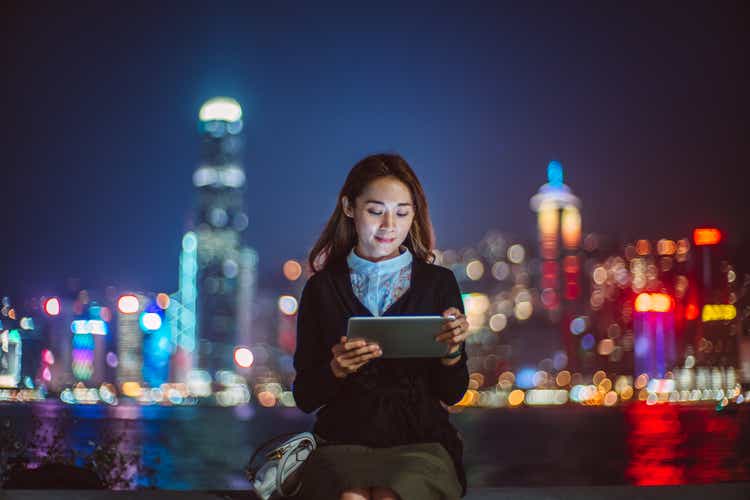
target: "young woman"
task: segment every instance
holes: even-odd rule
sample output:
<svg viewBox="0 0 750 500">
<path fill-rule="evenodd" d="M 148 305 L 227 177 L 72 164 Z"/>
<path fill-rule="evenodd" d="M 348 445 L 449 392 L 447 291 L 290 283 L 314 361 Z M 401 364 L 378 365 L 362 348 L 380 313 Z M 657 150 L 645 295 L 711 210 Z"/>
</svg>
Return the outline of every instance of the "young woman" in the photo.
<svg viewBox="0 0 750 500">
<path fill-rule="evenodd" d="M 432 264 L 434 238 L 424 191 L 412 169 L 401 156 L 382 154 L 366 157 L 352 168 L 341 190 L 335 210 L 308 258 L 315 274 L 307 281 L 300 300 L 293 392 L 298 408 L 309 413 L 317 410 L 314 432 L 321 444 L 302 467 L 302 497 L 314 499 L 445 499 L 462 497 L 466 492 L 462 441 L 449 420 L 446 407 L 459 401 L 469 385 L 464 343 L 469 331 L 457 282 L 451 271 Z M 350 316 L 437 315 L 456 317 L 447 320 L 435 341 L 447 344 L 449 353 L 441 359 L 379 359 L 382 353 L 377 345 L 345 336 Z"/>
</svg>

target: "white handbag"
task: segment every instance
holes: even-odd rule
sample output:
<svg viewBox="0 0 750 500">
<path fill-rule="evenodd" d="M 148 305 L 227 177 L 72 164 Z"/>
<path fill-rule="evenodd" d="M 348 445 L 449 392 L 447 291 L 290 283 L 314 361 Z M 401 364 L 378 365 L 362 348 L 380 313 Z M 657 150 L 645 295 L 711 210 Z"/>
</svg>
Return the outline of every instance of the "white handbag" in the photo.
<svg viewBox="0 0 750 500">
<path fill-rule="evenodd" d="M 286 434 L 275 437 L 258 447 L 251 458 L 247 468 L 247 477 L 252 484 L 251 490 L 264 500 L 268 499 L 276 492 L 281 498 L 295 495 L 299 492 L 301 485 L 299 470 L 301 466 L 317 446 L 315 437 L 309 432 L 294 434 Z M 253 460 L 260 454 L 265 455 L 267 461 L 259 467 L 253 466 Z M 280 440 L 284 440 L 281 444 L 277 444 Z"/>
</svg>

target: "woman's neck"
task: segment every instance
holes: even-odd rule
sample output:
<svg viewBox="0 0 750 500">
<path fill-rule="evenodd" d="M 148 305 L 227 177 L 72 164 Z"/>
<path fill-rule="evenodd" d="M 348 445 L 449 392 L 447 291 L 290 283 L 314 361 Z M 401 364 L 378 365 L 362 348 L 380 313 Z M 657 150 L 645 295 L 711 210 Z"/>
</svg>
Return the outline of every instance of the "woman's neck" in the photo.
<svg viewBox="0 0 750 500">
<path fill-rule="evenodd" d="M 363 254 L 358 247 L 355 246 L 354 253 L 359 257 L 366 260 L 373 262 L 380 262 L 392 259 L 397 257 L 403 253 L 407 249 L 402 246 L 397 249 L 397 251 L 392 254 L 386 256 L 378 257 L 374 257 Z"/>
</svg>

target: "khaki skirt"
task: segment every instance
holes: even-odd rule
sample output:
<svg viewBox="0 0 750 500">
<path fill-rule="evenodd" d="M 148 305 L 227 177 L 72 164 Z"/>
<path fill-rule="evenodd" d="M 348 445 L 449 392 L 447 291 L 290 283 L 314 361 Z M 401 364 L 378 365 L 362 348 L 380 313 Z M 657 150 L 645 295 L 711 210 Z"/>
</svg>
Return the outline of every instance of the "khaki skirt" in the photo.
<svg viewBox="0 0 750 500">
<path fill-rule="evenodd" d="M 358 445 L 321 445 L 311 454 L 301 469 L 302 488 L 298 498 L 314 500 L 338 499 L 343 491 L 362 488 L 381 487 L 394 490 L 402 500 L 457 499 L 461 497 L 462 488 L 457 478 L 451 457 L 440 443 L 420 443 L 384 448 L 374 448 Z"/>
</svg>

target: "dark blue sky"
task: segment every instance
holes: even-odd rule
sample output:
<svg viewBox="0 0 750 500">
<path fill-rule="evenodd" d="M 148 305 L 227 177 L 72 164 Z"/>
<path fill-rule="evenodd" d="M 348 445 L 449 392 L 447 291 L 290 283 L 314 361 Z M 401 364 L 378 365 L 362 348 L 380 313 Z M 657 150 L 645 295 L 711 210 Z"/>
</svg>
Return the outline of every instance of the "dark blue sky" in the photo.
<svg viewBox="0 0 750 500">
<path fill-rule="evenodd" d="M 308 2 L 282 2 L 272 7 L 218 3 L 209 9 L 204 4 L 162 3 L 160 7 L 43 7 L 3 7 L 0 24 L 5 40 L 3 54 L 2 259 L 0 293 L 15 296 L 56 292 L 73 275 L 87 288 L 114 285 L 150 290 L 176 290 L 179 242 L 195 200 L 190 175 L 200 160 L 197 115 L 201 102 L 215 95 L 234 96 L 245 111 L 248 242 L 260 252 L 262 287 L 278 278 L 283 260 L 304 255 L 329 215 L 348 168 L 364 155 L 385 150 L 401 152 L 412 164 L 426 188 L 440 247 L 473 243 L 491 226 L 532 238 L 535 222 L 527 200 L 545 180 L 545 164 L 554 157 L 565 165 L 566 181 L 583 200 L 583 229 L 625 237 L 681 237 L 697 224 L 718 224 L 735 244 L 747 237 L 748 79 L 748 16 L 740 3 L 722 2 L 712 9 L 663 2 L 611 7 L 570 3 L 553 9 L 487 2 L 438 7 L 428 4 L 371 8 L 300 5 Z"/>
</svg>

